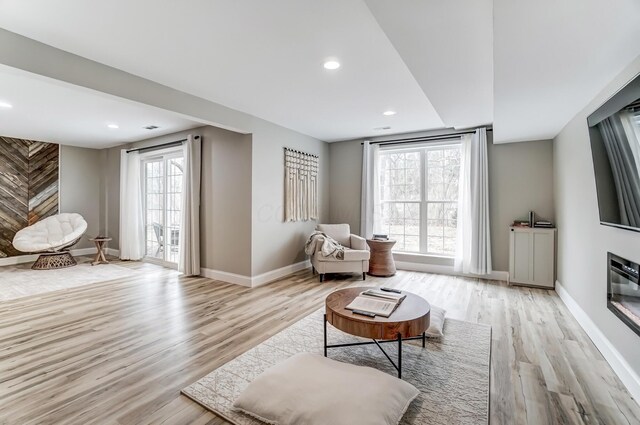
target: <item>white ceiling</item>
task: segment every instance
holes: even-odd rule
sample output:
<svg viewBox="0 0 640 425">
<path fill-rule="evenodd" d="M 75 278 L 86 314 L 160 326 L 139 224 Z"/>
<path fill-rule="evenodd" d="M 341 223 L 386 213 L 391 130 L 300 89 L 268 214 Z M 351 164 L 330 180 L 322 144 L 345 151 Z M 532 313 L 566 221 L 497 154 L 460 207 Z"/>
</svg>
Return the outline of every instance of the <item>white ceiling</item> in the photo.
<svg viewBox="0 0 640 425">
<path fill-rule="evenodd" d="M 569 121 L 593 99 L 608 83 L 640 54 L 640 0 L 542 0 L 530 1 L 494 0 L 494 139 L 501 142 L 547 139 L 555 137 Z"/>
<path fill-rule="evenodd" d="M 0 100 L 12 104 L 12 109 L 0 108 L 0 135 L 4 136 L 51 142 L 91 148 L 103 148 L 171 133 L 204 125 L 181 117 L 173 113 L 148 106 L 134 103 L 93 91 L 55 81 L 0 65 Z M 158 126 L 156 130 L 147 130 L 142 127 L 152 124 Z M 108 128 L 107 124 L 117 124 L 119 129 Z"/>
<path fill-rule="evenodd" d="M 398 54 L 362 0 L 276 0 L 201 0 L 162 2 L 161 7 L 156 0 L 113 0 L 102 2 L 79 0 L 50 1 L 46 0 L 21 1 L 8 0 L 1 2 L 0 27 L 134 74 L 328 141 L 368 135 L 380 135 L 373 128 L 391 126 L 392 133 L 444 127 L 443 123 Z M 343 64 L 339 70 L 331 72 L 323 68 L 322 63 L 333 56 Z M 381 114 L 388 109 L 397 110 L 397 115 L 387 118 Z"/>
<path fill-rule="evenodd" d="M 379 24 L 401 56 L 442 119 L 446 127 L 463 128 L 493 123 L 493 59 L 492 0 L 448 0 L 405 0 L 401 1 L 375 0 L 365 0 Z"/>
<path fill-rule="evenodd" d="M 501 142 L 551 138 L 640 52 L 640 0 L 543 0 L 532 2 L 505 0 L 268 0 L 195 0 L 159 3 L 152 0 L 113 0 L 106 2 L 79 0 L 0 0 L 0 26 L 19 34 L 328 141 L 386 134 L 372 129 L 390 125 L 387 134 L 450 127 L 462 128 L 494 123 L 494 141 Z M 337 58 L 343 65 L 338 71 L 326 71 L 321 65 L 327 58 Z M 390 108 L 399 113 L 387 118 L 381 113 Z"/>
</svg>

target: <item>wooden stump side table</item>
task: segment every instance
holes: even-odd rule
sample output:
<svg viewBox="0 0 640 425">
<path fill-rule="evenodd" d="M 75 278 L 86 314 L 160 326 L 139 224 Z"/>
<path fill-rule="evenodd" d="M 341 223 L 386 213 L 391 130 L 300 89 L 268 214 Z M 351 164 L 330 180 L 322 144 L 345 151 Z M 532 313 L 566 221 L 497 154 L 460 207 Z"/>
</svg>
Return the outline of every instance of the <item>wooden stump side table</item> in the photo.
<svg viewBox="0 0 640 425">
<path fill-rule="evenodd" d="M 396 271 L 395 263 L 391 251 L 396 242 L 395 240 L 381 240 L 367 239 L 366 242 L 370 248 L 369 275 L 383 277 L 389 277 L 395 275 Z"/>
<path fill-rule="evenodd" d="M 107 242 L 112 240 L 112 238 L 102 237 L 98 237 L 89 239 L 94 242 L 96 246 L 97 252 L 93 262 L 92 261 L 91 265 L 105 264 L 109 263 L 105 256 L 104 251 L 104 247 Z"/>
</svg>

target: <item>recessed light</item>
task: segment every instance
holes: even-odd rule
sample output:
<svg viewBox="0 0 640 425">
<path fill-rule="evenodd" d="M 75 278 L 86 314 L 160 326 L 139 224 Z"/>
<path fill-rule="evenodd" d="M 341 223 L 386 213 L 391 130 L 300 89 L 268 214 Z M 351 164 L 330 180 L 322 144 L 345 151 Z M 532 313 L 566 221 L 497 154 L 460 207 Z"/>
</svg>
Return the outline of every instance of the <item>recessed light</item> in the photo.
<svg viewBox="0 0 640 425">
<path fill-rule="evenodd" d="M 0 108 L 2 108 L 9 109 L 13 107 L 10 103 L 2 101 L 0 101 Z"/>
<path fill-rule="evenodd" d="M 340 63 L 334 60 L 328 60 L 330 61 L 326 61 L 323 65 L 325 69 L 329 70 L 333 70 L 337 69 L 341 66 Z"/>
<path fill-rule="evenodd" d="M 111 129 L 117 129 L 120 127 L 116 124 L 108 124 L 107 127 Z"/>
<path fill-rule="evenodd" d="M 384 114 L 382 115 L 387 116 L 392 116 L 396 114 L 396 112 L 392 110 L 388 110 L 382 113 Z"/>
</svg>

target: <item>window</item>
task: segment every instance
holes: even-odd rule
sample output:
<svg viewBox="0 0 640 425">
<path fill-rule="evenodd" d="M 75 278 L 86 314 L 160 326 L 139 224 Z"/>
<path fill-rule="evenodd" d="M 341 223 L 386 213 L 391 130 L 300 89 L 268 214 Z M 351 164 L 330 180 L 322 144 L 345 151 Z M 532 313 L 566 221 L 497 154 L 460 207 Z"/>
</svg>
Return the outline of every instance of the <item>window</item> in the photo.
<svg viewBox="0 0 640 425">
<path fill-rule="evenodd" d="M 142 169 L 144 186 L 144 199 L 145 239 L 145 257 L 168 263 L 177 263 L 179 258 L 179 237 L 181 216 L 183 161 L 182 152 L 155 156 L 144 160 Z"/>
<path fill-rule="evenodd" d="M 457 227 L 458 184 L 460 165 L 460 144 L 447 144 L 417 148 L 380 151 L 379 174 L 381 209 L 379 215 L 381 223 L 377 224 L 376 228 L 397 241 L 394 249 L 398 251 L 451 256 L 455 255 Z"/>
</svg>

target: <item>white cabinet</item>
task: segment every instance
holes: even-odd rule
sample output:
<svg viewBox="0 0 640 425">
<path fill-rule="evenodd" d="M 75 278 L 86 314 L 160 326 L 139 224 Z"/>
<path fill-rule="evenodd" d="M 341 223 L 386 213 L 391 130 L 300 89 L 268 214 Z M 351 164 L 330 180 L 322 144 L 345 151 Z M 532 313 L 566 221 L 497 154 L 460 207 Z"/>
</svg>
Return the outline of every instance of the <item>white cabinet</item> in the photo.
<svg viewBox="0 0 640 425">
<path fill-rule="evenodd" d="M 555 283 L 555 241 L 556 229 L 540 228 L 510 227 L 510 248 L 509 265 L 510 283 L 548 288 L 553 288 Z"/>
</svg>

